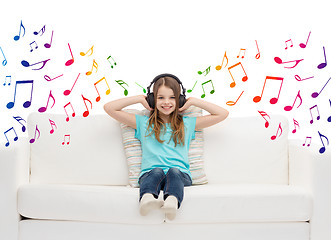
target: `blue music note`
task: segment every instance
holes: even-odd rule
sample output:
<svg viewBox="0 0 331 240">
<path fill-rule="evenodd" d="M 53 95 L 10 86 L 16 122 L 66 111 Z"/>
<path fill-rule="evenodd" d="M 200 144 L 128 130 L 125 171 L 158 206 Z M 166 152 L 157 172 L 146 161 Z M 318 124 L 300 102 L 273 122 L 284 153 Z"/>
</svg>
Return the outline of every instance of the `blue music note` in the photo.
<svg viewBox="0 0 331 240">
<path fill-rule="evenodd" d="M 23 107 L 26 108 L 30 107 L 32 99 L 33 88 L 34 80 L 23 80 L 21 81 L 16 81 L 14 95 L 14 101 L 12 102 L 10 102 L 5 106 L 9 109 L 13 108 L 15 104 L 16 95 L 17 85 L 20 84 L 27 84 L 27 83 L 31 84 L 31 96 L 29 101 L 24 102 Z"/>
</svg>

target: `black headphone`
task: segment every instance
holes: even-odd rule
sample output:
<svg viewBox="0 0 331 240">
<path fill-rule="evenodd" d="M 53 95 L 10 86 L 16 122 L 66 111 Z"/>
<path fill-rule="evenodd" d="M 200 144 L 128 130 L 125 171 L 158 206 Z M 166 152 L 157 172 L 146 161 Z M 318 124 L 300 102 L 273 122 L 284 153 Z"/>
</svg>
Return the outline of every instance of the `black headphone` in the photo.
<svg viewBox="0 0 331 240">
<path fill-rule="evenodd" d="M 179 78 L 174 75 L 165 73 L 167 74 L 161 74 L 155 77 L 148 87 L 147 88 L 147 95 L 146 100 L 150 107 L 153 109 L 155 108 L 155 103 L 153 91 L 151 94 L 150 90 L 151 86 L 158 80 L 161 78 L 166 77 L 170 77 L 174 79 L 181 85 L 183 92 L 179 97 L 179 108 L 180 108 L 184 105 L 186 101 L 186 97 L 185 94 L 186 90 L 183 86 L 181 80 L 180 82 Z"/>
</svg>

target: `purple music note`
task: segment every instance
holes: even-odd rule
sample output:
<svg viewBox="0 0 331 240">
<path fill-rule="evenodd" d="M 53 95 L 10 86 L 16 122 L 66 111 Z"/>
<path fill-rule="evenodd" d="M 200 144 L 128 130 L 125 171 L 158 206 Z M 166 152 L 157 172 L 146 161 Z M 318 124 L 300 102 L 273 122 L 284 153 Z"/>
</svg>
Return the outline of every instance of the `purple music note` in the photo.
<svg viewBox="0 0 331 240">
<path fill-rule="evenodd" d="M 24 121 L 26 124 L 26 121 L 22 118 L 20 116 L 14 117 L 13 115 L 13 118 L 19 122 L 22 126 L 22 132 L 25 132 L 26 131 L 26 127 L 19 121 Z"/>
<path fill-rule="evenodd" d="M 324 55 L 325 59 L 325 62 L 324 63 L 320 63 L 317 67 L 319 69 L 321 69 L 327 66 L 327 63 L 325 51 L 325 47 L 323 46 Z"/>
<path fill-rule="evenodd" d="M 319 151 L 322 155 L 324 153 L 326 149 L 325 146 L 324 141 L 323 143 L 322 137 L 323 137 L 327 140 L 327 144 L 329 145 L 329 141 L 327 137 L 326 136 L 322 134 L 318 131 L 320 137 L 323 147 L 321 147 Z"/>
<path fill-rule="evenodd" d="M 46 48 L 50 48 L 52 43 L 53 33 L 55 31 L 52 31 L 51 39 L 50 43 L 45 43 L 44 46 Z"/>
<path fill-rule="evenodd" d="M 314 98 L 318 97 L 319 95 L 322 91 L 326 85 L 327 85 L 331 78 L 330 77 L 319 93 L 315 92 L 311 94 L 313 95 L 310 95 Z"/>
<path fill-rule="evenodd" d="M 40 113 L 45 112 L 47 109 L 49 102 L 50 98 L 54 99 L 53 100 L 53 106 L 52 104 L 51 109 L 53 107 L 55 103 L 55 99 L 53 95 L 52 94 L 51 89 L 50 92 L 47 102 L 46 107 L 40 107 L 38 110 Z"/>
<path fill-rule="evenodd" d="M 10 144 L 9 139 L 8 140 L 7 133 L 10 132 L 12 129 L 14 132 L 15 136 L 13 140 L 16 141 L 18 140 L 18 137 L 14 128 L 12 126 L 11 128 L 4 132 L 4 134 L 7 140 L 7 143 L 5 145 L 7 148 Z"/>
<path fill-rule="evenodd" d="M 26 108 L 30 107 L 32 99 L 33 88 L 34 80 L 25 80 L 21 81 L 16 81 L 14 95 L 14 101 L 12 102 L 10 102 L 5 106 L 9 109 L 13 108 L 15 104 L 16 94 L 17 85 L 20 84 L 26 84 L 28 83 L 32 85 L 31 90 L 31 96 L 29 101 L 24 102 L 23 107 Z"/>
<path fill-rule="evenodd" d="M 21 64 L 25 67 L 28 67 L 36 65 L 41 63 L 43 64 L 42 67 L 41 67 L 37 69 L 31 69 L 34 70 L 39 70 L 43 68 L 44 68 L 45 64 L 51 59 L 48 59 L 46 60 L 32 64 L 31 64 L 27 61 L 23 60 L 22 62 L 21 60 Z"/>
</svg>

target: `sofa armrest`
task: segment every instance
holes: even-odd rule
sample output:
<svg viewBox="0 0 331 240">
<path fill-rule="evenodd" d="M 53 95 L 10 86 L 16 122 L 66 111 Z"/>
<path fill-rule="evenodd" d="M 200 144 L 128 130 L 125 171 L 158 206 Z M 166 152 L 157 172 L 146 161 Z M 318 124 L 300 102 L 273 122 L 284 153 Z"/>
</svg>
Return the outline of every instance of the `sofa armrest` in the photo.
<svg viewBox="0 0 331 240">
<path fill-rule="evenodd" d="M 331 239 L 331 161 L 331 154 L 329 148 L 322 154 L 319 153 L 320 146 L 313 144 L 309 147 L 303 147 L 301 141 L 297 140 L 289 140 L 289 184 L 301 186 L 308 190 L 312 194 L 313 200 L 313 213 L 310 221 L 311 227 L 311 240 L 327 240 Z"/>
<path fill-rule="evenodd" d="M 0 239 L 13 240 L 18 240 L 18 226 L 20 220 L 20 216 L 17 210 L 17 190 L 20 184 L 24 184 L 29 182 L 29 170 L 30 148 L 29 141 L 25 138 L 21 138 L 16 142 L 5 148 L 5 143 L 0 143 L 0 205 Z"/>
</svg>

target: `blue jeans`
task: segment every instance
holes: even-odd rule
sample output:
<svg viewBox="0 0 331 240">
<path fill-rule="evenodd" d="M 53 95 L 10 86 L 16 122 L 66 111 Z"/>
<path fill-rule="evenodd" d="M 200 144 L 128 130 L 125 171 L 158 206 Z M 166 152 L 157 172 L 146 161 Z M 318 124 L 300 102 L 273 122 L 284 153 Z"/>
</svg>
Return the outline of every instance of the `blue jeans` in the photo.
<svg viewBox="0 0 331 240">
<path fill-rule="evenodd" d="M 183 201 L 184 191 L 184 186 L 192 186 L 192 181 L 189 175 L 180 171 L 179 169 L 175 168 L 170 168 L 166 175 L 161 168 L 155 168 L 150 171 L 145 173 L 139 178 L 140 190 L 140 195 L 139 202 L 145 193 L 149 193 L 153 194 L 155 198 L 158 198 L 161 189 L 164 193 L 164 201 L 168 196 L 172 195 L 176 197 L 178 201 L 178 209 Z"/>
</svg>

